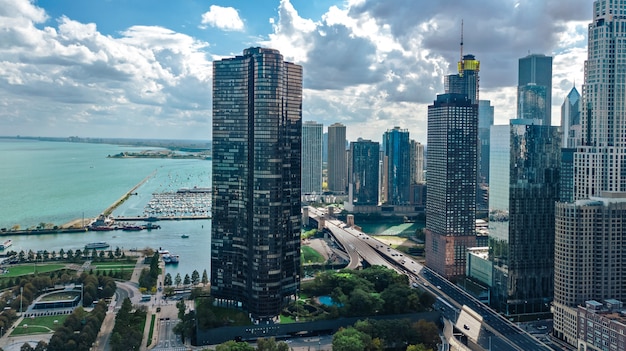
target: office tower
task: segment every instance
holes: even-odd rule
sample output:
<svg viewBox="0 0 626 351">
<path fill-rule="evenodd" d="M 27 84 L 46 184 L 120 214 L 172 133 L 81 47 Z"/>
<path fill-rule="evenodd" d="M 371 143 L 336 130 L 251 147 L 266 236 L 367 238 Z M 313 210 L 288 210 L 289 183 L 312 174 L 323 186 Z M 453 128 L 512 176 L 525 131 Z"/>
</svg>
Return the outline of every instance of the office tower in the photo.
<svg viewBox="0 0 626 351">
<path fill-rule="evenodd" d="M 217 303 L 243 307 L 256 320 L 271 320 L 277 316 L 287 301 L 294 298 L 299 288 L 300 256 L 301 204 L 300 194 L 301 162 L 302 66 L 283 61 L 283 56 L 276 50 L 261 48 L 244 49 L 243 55 L 216 61 L 213 65 L 213 181 L 211 251 L 211 293 Z"/>
<path fill-rule="evenodd" d="M 548 314 L 553 294 L 554 242 L 554 204 L 558 200 L 560 156 L 560 129 L 556 127 L 542 125 L 543 121 L 514 119 L 507 130 L 498 131 L 503 135 L 492 136 L 494 156 L 492 166 L 496 175 L 491 181 L 492 190 L 489 205 L 489 257 L 493 265 L 493 276 L 491 305 L 506 316 L 529 316 L 538 317 Z"/>
<path fill-rule="evenodd" d="M 463 55 L 461 59 L 458 63 L 458 74 L 449 75 L 444 77 L 444 85 L 445 93 L 456 93 L 466 95 L 473 104 L 477 104 L 479 100 L 479 79 L 480 61 L 476 60 L 474 55 Z"/>
<path fill-rule="evenodd" d="M 490 105 L 490 100 L 479 100 L 478 105 L 478 140 L 479 144 L 478 153 L 478 162 L 477 197 L 476 204 L 478 210 L 483 210 L 488 208 L 489 194 L 489 173 L 490 151 L 490 129 L 494 122 L 494 107 Z"/>
<path fill-rule="evenodd" d="M 312 121 L 305 121 L 302 126 L 302 195 L 313 194 L 321 195 L 322 191 L 322 143 L 323 125 Z"/>
<path fill-rule="evenodd" d="M 580 145 L 582 136 L 581 133 L 581 127 L 580 116 L 581 112 L 580 105 L 580 95 L 576 88 L 572 86 L 572 88 L 566 97 L 561 107 L 561 126 L 563 134 L 562 141 L 562 148 L 574 148 Z"/>
<path fill-rule="evenodd" d="M 351 165 L 350 170 L 350 185 L 352 197 L 351 202 L 355 205 L 378 205 L 379 175 L 379 165 L 380 143 L 359 138 L 356 142 L 350 142 Z"/>
<path fill-rule="evenodd" d="M 410 147 L 409 134 L 408 130 L 395 127 L 386 131 L 383 136 L 383 149 L 386 166 L 385 170 L 387 183 L 386 203 L 392 205 L 404 205 L 409 203 L 411 173 L 410 156 Z"/>
<path fill-rule="evenodd" d="M 426 241 L 425 245 L 426 265 L 446 278 L 459 277 L 465 275 L 466 249 L 476 245 L 475 220 L 476 207 L 475 202 L 476 191 L 478 107 L 464 94 L 444 94 L 437 96 L 437 100 L 428 107 L 428 160 L 427 164 L 428 192 L 426 207 Z"/>
<path fill-rule="evenodd" d="M 581 112 L 580 105 L 580 95 L 574 86 L 566 97 L 561 107 L 562 148 L 561 180 L 560 189 L 561 194 L 560 199 L 561 202 L 570 202 L 574 201 L 574 156 L 575 148 L 581 145 L 582 139 L 580 117 Z"/>
<path fill-rule="evenodd" d="M 345 193 L 347 184 L 347 171 L 346 148 L 346 127 L 340 123 L 334 123 L 328 127 L 328 155 L 327 168 L 328 190 L 332 192 L 341 194 Z"/>
<path fill-rule="evenodd" d="M 573 153 L 573 201 L 556 203 L 555 258 L 554 335 L 577 347 L 581 344 L 580 325 L 588 322 L 579 318 L 577 308 L 592 300 L 601 301 L 612 299 L 625 301 L 626 295 L 626 206 L 626 126 L 626 71 L 620 67 L 626 59 L 626 18 L 615 15 L 626 13 L 626 3 L 616 0 L 603 0 L 593 2 L 593 18 L 588 27 L 588 55 L 585 64 L 585 79 L 582 90 L 581 103 L 581 143 Z M 607 329 L 590 331 L 599 337 L 592 339 L 594 349 L 603 349 L 604 334 L 609 335 L 615 331 Z"/>
<path fill-rule="evenodd" d="M 424 175 L 424 145 L 414 140 L 410 140 L 410 164 L 411 172 L 410 170 L 411 178 L 411 184 L 420 184 L 425 182 Z"/>
<path fill-rule="evenodd" d="M 544 125 L 551 126 L 551 99 L 552 77 L 552 57 L 538 54 L 532 54 L 519 59 L 518 76 L 518 98 L 517 119 L 540 119 Z"/>
</svg>

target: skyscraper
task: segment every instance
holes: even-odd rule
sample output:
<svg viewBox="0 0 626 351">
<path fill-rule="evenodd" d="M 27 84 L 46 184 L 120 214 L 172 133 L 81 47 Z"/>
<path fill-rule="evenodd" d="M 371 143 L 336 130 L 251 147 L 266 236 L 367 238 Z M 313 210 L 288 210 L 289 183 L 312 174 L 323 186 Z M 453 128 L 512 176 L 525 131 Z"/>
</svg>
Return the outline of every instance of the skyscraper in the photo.
<svg viewBox="0 0 626 351">
<path fill-rule="evenodd" d="M 540 119 L 544 125 L 551 126 L 551 105 L 552 71 L 552 57 L 539 54 L 532 54 L 519 59 L 518 80 L 518 98 L 517 119 Z"/>
<path fill-rule="evenodd" d="M 479 79 L 480 61 L 476 60 L 474 55 L 468 54 L 470 55 L 464 55 L 458 63 L 458 74 L 449 75 L 444 77 L 444 85 L 445 93 L 456 93 L 465 95 L 468 97 L 472 104 L 478 104 L 479 98 Z"/>
<path fill-rule="evenodd" d="M 387 187 L 386 185 L 387 194 L 386 198 L 387 204 L 394 205 L 404 205 L 409 203 L 411 174 L 410 155 L 410 147 L 409 134 L 408 130 L 396 127 L 386 131 L 383 136 L 383 149 L 386 162 L 386 173 Z"/>
<path fill-rule="evenodd" d="M 352 196 L 352 203 L 355 205 L 378 205 L 379 175 L 379 161 L 380 147 L 379 143 L 359 138 L 356 142 L 351 142 L 350 147 L 351 161 L 350 185 Z"/>
<path fill-rule="evenodd" d="M 514 119 L 503 134 L 508 136 L 508 145 L 503 145 L 499 151 L 508 152 L 508 157 L 494 157 L 494 161 L 508 161 L 504 164 L 493 164 L 498 173 L 507 174 L 506 177 L 497 176 L 492 179 L 493 191 L 490 199 L 489 238 L 489 257 L 493 265 L 492 306 L 507 316 L 535 315 L 537 317 L 548 314 L 553 294 L 554 242 L 554 203 L 558 200 L 560 156 L 560 132 L 558 127 L 544 126 L 540 120 Z"/>
<path fill-rule="evenodd" d="M 476 192 L 478 107 L 465 94 L 443 94 L 437 96 L 437 100 L 428 107 L 428 160 L 427 164 L 428 192 L 426 207 L 426 240 L 425 245 L 426 265 L 448 279 L 465 275 L 466 249 L 476 245 L 475 218 L 476 209 L 475 200 Z"/>
<path fill-rule="evenodd" d="M 302 195 L 313 194 L 321 195 L 322 191 L 322 145 L 323 125 L 312 121 L 305 121 L 302 126 Z"/>
<path fill-rule="evenodd" d="M 580 95 L 576 88 L 572 86 L 572 88 L 566 97 L 561 107 L 561 126 L 563 134 L 562 141 L 562 148 L 573 148 L 580 145 L 582 136 L 581 133 L 581 127 L 582 129 L 580 118 L 581 116 Z"/>
<path fill-rule="evenodd" d="M 328 156 L 327 167 L 328 189 L 329 191 L 342 194 L 345 193 L 347 184 L 347 171 L 346 148 L 346 126 L 340 123 L 334 123 L 328 127 Z"/>
<path fill-rule="evenodd" d="M 302 85 L 302 67 L 282 60 L 283 56 L 276 50 L 261 48 L 244 49 L 243 55 L 213 62 L 213 183 L 211 249 L 211 294 L 218 303 L 243 307 L 255 320 L 271 320 L 277 316 L 287 301 L 294 298 L 299 288 L 301 215 L 300 211 Z"/>
<path fill-rule="evenodd" d="M 424 171 L 424 145 L 414 140 L 410 140 L 410 147 L 411 161 L 410 165 L 411 171 L 411 184 L 421 184 L 425 182 Z"/>
<path fill-rule="evenodd" d="M 626 60 L 626 18 L 617 14 L 626 13 L 626 3 L 616 0 L 598 0 L 593 2 L 593 18 L 588 27 L 588 54 L 585 63 L 585 79 L 582 90 L 581 113 L 581 143 L 573 153 L 573 201 L 556 203 L 555 259 L 554 334 L 572 345 L 579 345 L 578 326 L 586 321 L 578 321 L 577 306 L 591 300 L 602 301 L 608 299 L 626 300 L 626 294 L 626 220 L 626 108 L 626 71 L 622 68 Z M 600 337 L 590 339 L 595 349 L 602 349 L 605 341 L 603 336 L 615 332 L 607 330 L 587 331 L 595 333 Z"/>
<path fill-rule="evenodd" d="M 489 188 L 490 148 L 490 129 L 494 122 L 494 107 L 490 105 L 490 100 L 479 100 L 478 115 L 478 139 L 479 143 L 478 154 L 478 173 L 477 203 L 477 209 L 483 210 L 488 208 Z"/>
</svg>

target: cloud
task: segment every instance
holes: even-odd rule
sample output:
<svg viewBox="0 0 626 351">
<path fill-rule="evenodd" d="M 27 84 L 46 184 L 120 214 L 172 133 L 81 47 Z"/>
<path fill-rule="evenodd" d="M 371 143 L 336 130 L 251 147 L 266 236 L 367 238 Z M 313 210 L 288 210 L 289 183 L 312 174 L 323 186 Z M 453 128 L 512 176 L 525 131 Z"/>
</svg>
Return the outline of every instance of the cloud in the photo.
<svg viewBox="0 0 626 351">
<path fill-rule="evenodd" d="M 18 134 L 51 135 L 72 135 L 138 137 L 155 137 L 169 134 L 173 137 L 209 139 L 211 105 L 210 101 L 211 65 L 204 50 L 209 44 L 180 33 L 157 26 L 133 26 L 122 32 L 119 37 L 103 35 L 93 23 L 81 23 L 62 16 L 57 21 L 57 27 L 47 26 L 38 29 L 36 25 L 48 17 L 27 0 L 11 1 L 16 4 L 10 20 L 0 22 L 0 42 L 5 43 L 10 40 L 10 45 L 0 45 L 0 106 L 8 107 L 0 114 L 0 128 L 5 134 L 14 131 L 27 131 Z M 198 132 L 189 136 L 189 130 Z"/>
<path fill-rule="evenodd" d="M 216 5 L 211 5 L 210 10 L 202 15 L 202 25 L 208 24 L 214 27 L 227 31 L 244 31 L 244 23 L 239 16 L 238 12 L 235 8 L 231 7 L 223 7 Z"/>
</svg>

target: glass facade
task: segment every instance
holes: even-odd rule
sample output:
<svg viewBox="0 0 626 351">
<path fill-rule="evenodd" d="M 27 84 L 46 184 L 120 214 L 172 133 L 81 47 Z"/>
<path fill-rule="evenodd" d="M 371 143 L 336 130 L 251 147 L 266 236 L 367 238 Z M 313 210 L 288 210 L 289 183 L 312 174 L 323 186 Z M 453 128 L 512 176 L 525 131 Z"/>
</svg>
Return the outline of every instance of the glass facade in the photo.
<svg viewBox="0 0 626 351">
<path fill-rule="evenodd" d="M 443 94 L 437 96 L 437 100 L 428 107 L 428 154 L 427 161 L 428 193 L 426 204 L 426 238 L 425 249 L 427 266 L 448 279 L 465 275 L 467 248 L 475 246 L 476 242 L 475 222 L 476 208 L 477 150 L 478 105 L 474 104 L 463 94 Z"/>
<path fill-rule="evenodd" d="M 213 67 L 213 189 L 211 257 L 211 294 L 220 303 L 243 307 L 256 320 L 270 320 L 279 314 L 286 301 L 295 297 L 299 287 L 300 257 L 301 195 L 302 67 L 285 61 L 278 51 L 264 48 L 248 48 L 241 56 L 215 61 Z"/>
<path fill-rule="evenodd" d="M 539 120 L 517 120 L 511 120 L 509 132 L 509 157 L 508 164 L 499 166 L 508 168 L 508 199 L 502 194 L 493 191 L 493 201 L 490 200 L 489 237 L 489 256 L 494 268 L 491 304 L 499 311 L 509 315 L 539 314 L 549 312 L 549 305 L 553 296 L 554 248 L 554 205 L 559 195 L 559 173 L 561 156 L 560 143 L 560 131 L 559 127 L 543 126 Z M 504 188 L 506 184 L 499 184 L 497 189 Z M 499 179 L 504 183 L 506 179 Z"/>
<path fill-rule="evenodd" d="M 379 175 L 379 165 L 380 143 L 371 141 L 359 139 L 358 141 L 350 143 L 351 165 L 350 184 L 352 188 L 354 205 L 378 205 Z"/>
<path fill-rule="evenodd" d="M 408 130 L 397 127 L 386 131 L 383 136 L 383 145 L 384 155 L 386 162 L 386 168 L 387 192 L 386 203 L 393 205 L 404 205 L 409 204 L 410 200 L 411 169 L 412 169 L 410 162 L 411 156 L 409 134 Z"/>
<path fill-rule="evenodd" d="M 518 108 L 517 119 L 540 119 L 544 125 L 551 126 L 551 101 L 552 79 L 552 57 L 539 54 L 532 54 L 519 59 L 518 68 Z"/>
</svg>

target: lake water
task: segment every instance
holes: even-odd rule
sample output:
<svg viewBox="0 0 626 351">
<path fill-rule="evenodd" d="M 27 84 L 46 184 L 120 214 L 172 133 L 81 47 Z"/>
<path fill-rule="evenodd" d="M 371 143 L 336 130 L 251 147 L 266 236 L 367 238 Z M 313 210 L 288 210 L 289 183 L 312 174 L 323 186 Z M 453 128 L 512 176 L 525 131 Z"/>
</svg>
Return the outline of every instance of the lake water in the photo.
<svg viewBox="0 0 626 351">
<path fill-rule="evenodd" d="M 113 212 L 113 216 L 137 216 L 143 214 L 143 208 L 154 192 L 172 192 L 183 187 L 211 187 L 211 161 L 204 160 L 140 159 L 119 159 L 106 157 L 120 152 L 143 150 L 147 148 L 129 147 L 116 145 L 54 142 L 14 139 L 0 139 L 0 228 L 9 228 L 18 225 L 23 229 L 36 226 L 42 223 L 62 224 L 81 217 L 94 218 L 146 177 L 151 176 L 129 200 Z M 166 271 L 172 274 L 191 274 L 194 269 L 201 273 L 205 269 L 210 273 L 210 220 L 192 220 L 188 221 L 159 221 L 161 229 L 149 231 L 131 232 L 116 231 L 69 234 L 54 234 L 30 236 L 11 236 L 15 250 L 54 250 L 83 248 L 87 242 L 106 241 L 112 248 L 119 247 L 124 249 L 149 247 L 166 249 L 181 256 L 178 266 L 168 265 Z M 182 234 L 190 235 L 187 239 L 180 238 Z"/>
</svg>

